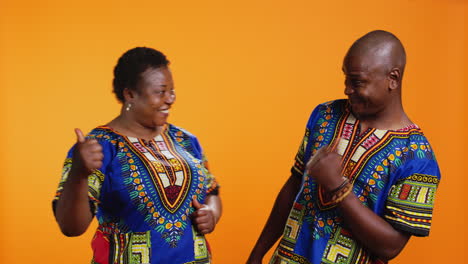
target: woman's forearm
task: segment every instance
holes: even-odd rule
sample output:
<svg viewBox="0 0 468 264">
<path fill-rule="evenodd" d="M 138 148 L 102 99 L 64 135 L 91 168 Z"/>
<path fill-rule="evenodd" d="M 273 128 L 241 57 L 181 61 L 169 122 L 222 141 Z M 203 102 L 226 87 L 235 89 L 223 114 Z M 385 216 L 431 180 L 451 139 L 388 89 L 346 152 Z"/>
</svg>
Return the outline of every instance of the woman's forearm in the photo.
<svg viewBox="0 0 468 264">
<path fill-rule="evenodd" d="M 88 192 L 88 176 L 78 175 L 72 171 L 69 176 L 63 187 L 63 190 L 59 200 L 57 201 L 55 209 L 55 216 L 58 223 L 63 234 L 67 236 L 78 236 L 84 233 L 92 220 L 93 216 L 89 203 Z"/>
</svg>

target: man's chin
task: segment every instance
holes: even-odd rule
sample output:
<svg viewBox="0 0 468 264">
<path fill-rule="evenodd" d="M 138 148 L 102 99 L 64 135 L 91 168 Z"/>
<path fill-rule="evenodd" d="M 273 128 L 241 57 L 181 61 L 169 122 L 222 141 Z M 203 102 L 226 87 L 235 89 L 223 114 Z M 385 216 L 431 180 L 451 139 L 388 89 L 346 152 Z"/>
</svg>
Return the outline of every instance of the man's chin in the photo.
<svg viewBox="0 0 468 264">
<path fill-rule="evenodd" d="M 357 105 L 358 106 L 351 106 L 351 110 L 354 116 L 358 118 L 363 118 L 368 116 L 369 114 L 369 112 L 364 108 Z"/>
<path fill-rule="evenodd" d="M 364 110 L 360 107 L 359 106 L 358 104 L 352 104 L 351 103 L 350 108 L 353 114 L 358 115 L 362 113 L 363 111 Z"/>
</svg>

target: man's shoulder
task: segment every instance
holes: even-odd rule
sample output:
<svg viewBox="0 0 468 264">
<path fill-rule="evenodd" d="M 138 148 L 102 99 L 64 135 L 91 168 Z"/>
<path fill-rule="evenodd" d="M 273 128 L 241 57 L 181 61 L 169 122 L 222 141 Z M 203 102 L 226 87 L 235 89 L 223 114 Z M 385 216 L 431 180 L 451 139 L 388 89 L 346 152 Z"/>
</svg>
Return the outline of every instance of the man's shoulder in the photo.
<svg viewBox="0 0 468 264">
<path fill-rule="evenodd" d="M 328 101 L 320 104 L 316 106 L 311 115 L 313 116 L 316 115 L 322 116 L 327 115 L 333 115 L 340 114 L 345 112 L 347 108 L 347 104 L 348 100 L 344 99 L 336 99 L 338 100 Z"/>
<path fill-rule="evenodd" d="M 425 135 L 422 129 L 416 125 L 415 125 L 409 129 L 408 130 L 403 132 L 404 133 L 406 132 L 408 134 L 409 144 L 413 146 L 413 148 L 415 144 L 422 146 L 424 146 L 421 149 L 432 152 L 432 147 L 431 149 L 430 144 L 428 139 Z"/>
<path fill-rule="evenodd" d="M 320 104 L 315 107 L 310 116 L 307 125 L 308 127 L 312 127 L 319 123 L 327 124 L 336 122 L 341 116 L 347 112 L 347 99 L 337 99 L 339 100 L 328 101 Z"/>
<path fill-rule="evenodd" d="M 346 99 L 338 99 L 336 100 L 328 101 L 320 104 L 315 108 L 323 111 L 324 110 L 332 111 L 330 110 L 338 111 L 342 111 L 346 108 L 348 100 Z"/>
</svg>

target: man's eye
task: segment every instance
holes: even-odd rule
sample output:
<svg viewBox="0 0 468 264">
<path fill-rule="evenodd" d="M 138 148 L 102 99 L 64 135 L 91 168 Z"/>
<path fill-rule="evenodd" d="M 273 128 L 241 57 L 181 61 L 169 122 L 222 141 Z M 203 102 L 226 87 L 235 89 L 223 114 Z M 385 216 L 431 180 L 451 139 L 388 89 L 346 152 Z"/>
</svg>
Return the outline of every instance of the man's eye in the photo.
<svg viewBox="0 0 468 264">
<path fill-rule="evenodd" d="M 364 83 L 360 80 L 352 79 L 345 79 L 345 85 L 349 85 L 353 87 L 358 87 L 362 85 Z"/>
<path fill-rule="evenodd" d="M 351 84 L 353 87 L 358 87 L 362 85 L 363 83 L 362 81 L 358 80 L 353 80 L 352 79 Z"/>
</svg>

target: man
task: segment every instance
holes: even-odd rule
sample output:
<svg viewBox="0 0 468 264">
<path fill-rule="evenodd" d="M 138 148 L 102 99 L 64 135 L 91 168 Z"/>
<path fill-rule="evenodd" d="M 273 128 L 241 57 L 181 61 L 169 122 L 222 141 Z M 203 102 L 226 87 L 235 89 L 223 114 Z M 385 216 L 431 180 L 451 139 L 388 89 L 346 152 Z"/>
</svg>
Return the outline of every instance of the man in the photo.
<svg viewBox="0 0 468 264">
<path fill-rule="evenodd" d="M 401 84 L 406 61 L 405 51 L 400 41 L 391 33 L 379 30 L 370 32 L 359 39 L 351 46 L 343 61 L 343 71 L 345 75 L 345 90 L 348 100 L 338 100 L 319 105 L 313 112 L 308 122 L 305 134 L 291 170 L 292 174 L 280 192 L 264 229 L 249 257 L 248 264 L 261 263 L 264 255 L 284 232 L 282 238 L 269 263 L 386 263 L 399 254 L 411 236 L 427 236 L 430 229 L 435 192 L 440 179 L 440 172 L 430 145 L 419 127 L 410 120 L 403 110 L 401 98 Z"/>
</svg>

